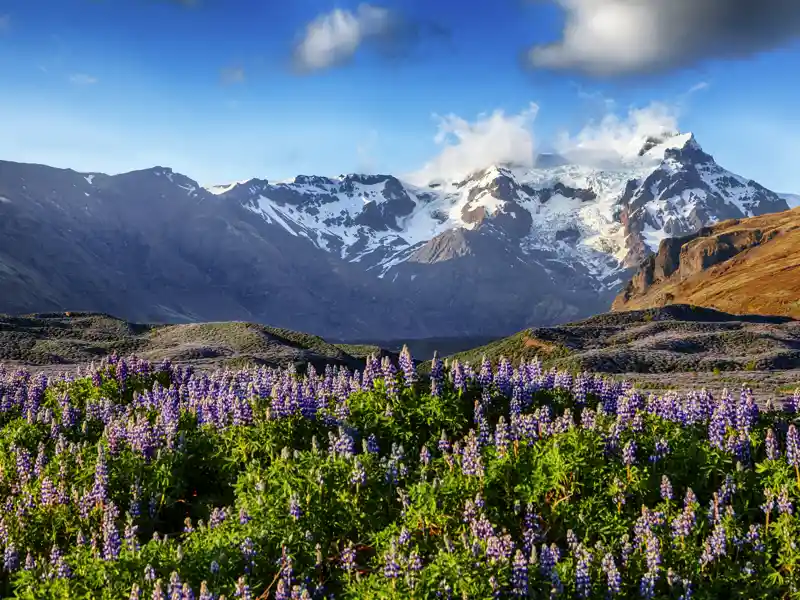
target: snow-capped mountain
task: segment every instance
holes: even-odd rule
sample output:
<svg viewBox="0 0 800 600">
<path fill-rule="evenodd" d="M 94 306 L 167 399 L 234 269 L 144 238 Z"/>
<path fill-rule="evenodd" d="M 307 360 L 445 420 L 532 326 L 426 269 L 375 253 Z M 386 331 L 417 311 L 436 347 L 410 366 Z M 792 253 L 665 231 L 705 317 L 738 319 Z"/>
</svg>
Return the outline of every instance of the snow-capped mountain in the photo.
<svg viewBox="0 0 800 600">
<path fill-rule="evenodd" d="M 789 209 L 787 199 L 718 166 L 689 133 L 646 138 L 627 156 L 586 167 L 579 155 L 541 155 L 533 166 L 497 165 L 463 176 L 416 186 L 392 175 L 300 176 L 282 183 L 257 179 L 206 188 L 166 166 L 111 176 L 0 160 L 0 312 L 96 310 L 139 321 L 253 320 L 341 339 L 381 339 L 505 335 L 528 326 L 561 323 L 607 310 L 633 268 L 666 237 L 687 233 L 721 220 Z"/>
<path fill-rule="evenodd" d="M 690 233 L 720 220 L 745 217 L 788 209 L 786 199 L 717 165 L 690 134 L 673 134 L 645 139 L 637 153 L 611 168 L 595 168 L 577 165 L 553 154 L 543 158 L 534 169 L 500 164 L 458 180 L 438 181 L 420 188 L 388 175 L 348 175 L 335 178 L 299 176 L 292 181 L 274 184 L 258 179 L 207 188 L 210 192 L 239 203 L 293 235 L 305 237 L 319 249 L 333 253 L 381 277 L 396 280 L 402 272 L 413 278 L 414 270 L 400 267 L 405 263 L 444 261 L 463 250 L 449 248 L 442 242 L 455 230 L 490 232 L 516 251 L 516 261 L 535 263 L 556 277 L 563 277 L 563 270 L 576 271 L 598 291 L 616 289 L 622 282 L 624 269 L 637 265 L 647 254 L 657 251 L 659 242 L 666 237 Z"/>
</svg>

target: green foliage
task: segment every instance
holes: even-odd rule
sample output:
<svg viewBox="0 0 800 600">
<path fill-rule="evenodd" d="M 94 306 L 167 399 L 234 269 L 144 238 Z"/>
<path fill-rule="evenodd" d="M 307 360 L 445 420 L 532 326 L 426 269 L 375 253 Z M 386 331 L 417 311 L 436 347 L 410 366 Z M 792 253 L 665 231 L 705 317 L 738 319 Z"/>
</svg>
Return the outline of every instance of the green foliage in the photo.
<svg viewBox="0 0 800 600">
<path fill-rule="evenodd" d="M 378 378 L 373 386 L 336 398 L 333 392 L 318 391 L 316 417 L 279 413 L 278 386 L 259 394 L 258 383 L 268 376 L 309 385 L 309 378 L 265 371 L 229 372 L 187 381 L 174 372 L 162 371 L 120 379 L 110 366 L 99 377 L 51 382 L 37 411 L 25 411 L 11 402 L 0 411 L 0 500 L 7 504 L 0 518 L 0 542 L 36 564 L 2 573 L 2 597 L 127 599 L 134 585 L 149 599 L 157 582 L 145 574 L 152 568 L 166 595 L 170 578 L 177 576 L 198 595 L 202 585 L 231 598 L 245 582 L 254 594 L 272 598 L 286 581 L 343 598 L 492 598 L 498 589 L 502 597 L 574 597 L 582 595 L 578 573 L 583 561 L 591 587 L 583 597 L 607 598 L 609 574 L 603 560 L 610 555 L 622 577 L 617 597 L 637 597 L 643 578 L 653 574 L 655 598 L 683 598 L 689 581 L 695 598 L 797 598 L 800 521 L 794 512 L 773 508 L 768 516 L 761 509 L 767 490 L 798 504 L 800 477 L 784 458 L 770 460 L 765 453 L 767 431 L 786 429 L 783 415 L 765 412 L 746 432 L 749 459 L 710 443 L 707 420 L 686 423 L 638 404 L 630 414 L 603 409 L 596 395 L 581 403 L 566 389 L 541 387 L 514 410 L 497 385 L 483 392 L 474 382 L 463 392 L 443 380 L 441 394 L 431 395 L 427 381 L 408 387 Z M 71 576 L 62 578 L 50 558 L 54 544 L 63 554 Z M 688 509 L 697 521 L 684 535 L 672 534 Z M 707 560 L 716 531 L 722 531 L 726 551 Z M 102 556 L 115 533 L 124 538 L 118 557 Z M 555 544 L 561 554 L 553 571 L 547 569 L 546 555 Z M 100 480 L 105 496 L 88 503 L 83 500 Z M 9 375 L 0 398 L 23 385 Z M 45 502 L 47 481 L 61 500 Z M 353 548 L 353 569 L 348 570 L 342 554 Z M 665 476 L 675 492 L 671 497 L 661 491 Z M 738 432 L 729 424 L 725 432 L 729 441 Z M 660 563 L 649 565 L 656 547 Z M 523 595 L 521 568 L 528 584 Z M 214 420 L 221 410 L 231 418 Z M 118 511 L 113 530 L 107 525 Z"/>
</svg>

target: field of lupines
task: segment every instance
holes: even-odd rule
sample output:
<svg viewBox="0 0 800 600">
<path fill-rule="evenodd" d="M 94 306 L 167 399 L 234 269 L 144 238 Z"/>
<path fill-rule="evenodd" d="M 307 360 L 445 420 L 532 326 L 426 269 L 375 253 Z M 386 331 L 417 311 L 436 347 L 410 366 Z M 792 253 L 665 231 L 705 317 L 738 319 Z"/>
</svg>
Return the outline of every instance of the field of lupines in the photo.
<svg viewBox="0 0 800 600">
<path fill-rule="evenodd" d="M 407 351 L 397 365 L 370 359 L 362 373 L 258 369 L 210 374 L 113 356 L 83 374 L 52 379 L 0 368 L 0 548 L 3 552 L 2 597 L 185 600 L 280 598 L 800 598 L 800 523 L 795 506 L 800 498 L 800 441 L 797 430 L 799 394 L 775 410 L 759 409 L 747 390 L 715 397 L 706 392 L 646 397 L 631 387 L 593 375 L 543 371 L 538 362 L 471 366 L 434 360 L 428 376 L 418 377 Z"/>
</svg>

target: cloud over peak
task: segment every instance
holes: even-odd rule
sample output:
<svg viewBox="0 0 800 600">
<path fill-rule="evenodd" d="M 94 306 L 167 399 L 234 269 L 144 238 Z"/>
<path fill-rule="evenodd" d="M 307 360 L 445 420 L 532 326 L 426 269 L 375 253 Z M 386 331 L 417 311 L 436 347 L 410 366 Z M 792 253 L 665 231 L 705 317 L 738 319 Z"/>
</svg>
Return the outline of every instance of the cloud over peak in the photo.
<svg viewBox="0 0 800 600">
<path fill-rule="evenodd" d="M 540 109 L 534 102 L 516 114 L 507 114 L 501 110 L 479 115 L 471 122 L 453 114 L 438 118 L 438 131 L 434 140 L 441 148 L 438 154 L 416 172 L 404 175 L 408 181 L 417 185 L 426 185 L 435 181 L 456 181 L 493 165 L 512 164 L 524 167 L 534 167 L 541 145 L 534 132 L 534 124 Z M 614 102 L 609 100 L 605 114 L 601 119 L 589 122 L 577 133 L 562 132 L 552 144 L 557 153 L 573 164 L 604 169 L 614 169 L 623 167 L 639 160 L 639 152 L 647 140 L 652 137 L 665 139 L 679 132 L 680 104 L 655 102 L 648 105 L 630 108 L 622 116 L 613 108 Z"/>
<path fill-rule="evenodd" d="M 664 71 L 693 65 L 708 59 L 737 58 L 780 47 L 800 37 L 800 3 L 796 0 L 669 0 L 538 0 L 558 3 L 564 10 L 566 18 L 561 40 L 551 44 L 534 46 L 527 53 L 528 62 L 534 67 L 582 72 L 594 76 L 628 75 Z"/>
<path fill-rule="evenodd" d="M 436 180 L 458 179 L 495 164 L 512 163 L 532 167 L 536 154 L 536 145 L 532 127 L 539 110 L 535 103 L 531 103 L 528 107 L 514 115 L 507 115 L 501 110 L 495 110 L 492 114 L 480 114 L 473 123 L 453 114 L 437 118 L 439 122 L 435 142 L 442 147 L 441 152 L 420 170 L 407 176 L 411 182 L 423 185 Z"/>
</svg>

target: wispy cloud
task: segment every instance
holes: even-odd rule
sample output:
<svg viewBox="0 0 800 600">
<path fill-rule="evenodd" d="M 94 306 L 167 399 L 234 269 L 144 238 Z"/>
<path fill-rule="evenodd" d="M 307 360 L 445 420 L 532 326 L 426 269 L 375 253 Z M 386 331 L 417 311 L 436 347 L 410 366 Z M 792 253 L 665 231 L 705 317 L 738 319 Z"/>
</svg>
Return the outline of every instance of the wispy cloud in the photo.
<svg viewBox="0 0 800 600">
<path fill-rule="evenodd" d="M 224 84 L 233 84 L 242 83 L 245 81 L 246 77 L 245 69 L 242 67 L 231 67 L 221 70 L 221 79 Z"/>
<path fill-rule="evenodd" d="M 528 51 L 528 60 L 533 67 L 561 70 L 573 70 L 596 76 L 613 76 L 656 72 L 694 65 L 708 59 L 746 56 L 780 47 L 800 37 L 800 2 L 788 0 L 629 0 L 538 0 L 553 2 L 561 6 L 567 15 L 561 39 L 554 43 L 535 46 Z"/>
<path fill-rule="evenodd" d="M 7 14 L 0 14 L 0 33 L 6 32 L 10 29 L 11 21 L 11 16 Z"/>
<path fill-rule="evenodd" d="M 77 85 L 92 85 L 98 83 L 98 78 L 84 73 L 77 73 L 69 76 L 70 83 Z"/>
</svg>

